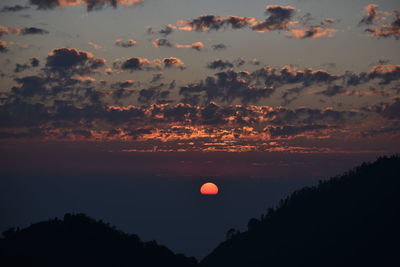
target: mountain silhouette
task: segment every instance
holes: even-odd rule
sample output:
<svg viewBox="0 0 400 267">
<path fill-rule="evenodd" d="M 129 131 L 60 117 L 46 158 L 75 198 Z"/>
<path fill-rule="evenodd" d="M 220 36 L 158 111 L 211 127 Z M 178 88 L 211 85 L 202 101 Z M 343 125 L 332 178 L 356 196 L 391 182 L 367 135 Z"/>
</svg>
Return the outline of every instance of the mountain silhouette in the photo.
<svg viewBox="0 0 400 267">
<path fill-rule="evenodd" d="M 242 233 L 233 229 L 227 232 L 227 240 L 219 245 L 216 249 L 201 261 L 200 265 L 206 267 L 237 266 L 250 267 L 261 266 L 284 267 L 305 267 L 382 266 L 400 266 L 400 156 L 393 156 L 380 158 L 372 164 L 364 164 L 344 174 L 319 183 L 317 186 L 302 188 L 280 202 L 276 208 L 271 208 L 258 219 L 251 219 L 248 223 L 248 230 Z"/>
<path fill-rule="evenodd" d="M 3 233 L 4 238 L 0 240 L 0 266 L 14 267 L 27 266 L 31 267 L 80 266 L 138 266 L 153 267 L 166 266 L 187 267 L 196 266 L 198 261 L 194 258 L 188 258 L 181 254 L 175 254 L 164 246 L 158 245 L 155 241 L 143 242 L 135 235 L 128 235 L 101 221 L 97 221 L 83 214 L 66 214 L 62 220 L 56 219 L 34 224 L 25 229 L 19 230 L 9 229 Z"/>
</svg>

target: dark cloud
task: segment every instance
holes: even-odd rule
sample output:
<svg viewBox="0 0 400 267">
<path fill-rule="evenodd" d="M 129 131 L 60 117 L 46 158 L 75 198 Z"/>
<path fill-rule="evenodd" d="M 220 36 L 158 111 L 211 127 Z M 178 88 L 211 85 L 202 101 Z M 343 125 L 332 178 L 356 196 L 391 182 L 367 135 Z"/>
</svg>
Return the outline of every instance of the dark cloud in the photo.
<svg viewBox="0 0 400 267">
<path fill-rule="evenodd" d="M 48 31 L 46 30 L 34 27 L 15 28 L 10 28 L 2 26 L 0 26 L 0 37 L 4 35 L 14 34 L 15 35 L 27 35 L 44 34 L 48 34 Z"/>
<path fill-rule="evenodd" d="M 164 36 L 167 36 L 173 33 L 174 29 L 176 29 L 176 27 L 172 25 L 168 24 L 166 25 L 165 25 L 163 29 L 159 30 L 158 33 Z"/>
<path fill-rule="evenodd" d="M 253 30 L 259 32 L 267 32 L 277 30 L 281 30 L 288 29 L 291 25 L 291 20 L 297 11 L 293 6 L 289 6 L 270 5 L 266 7 L 266 14 L 270 16 L 264 21 L 255 23 L 252 27 Z"/>
<path fill-rule="evenodd" d="M 331 85 L 333 86 L 329 86 L 327 89 L 320 92 L 318 93 L 329 97 L 335 96 L 339 94 L 342 94 L 346 92 L 346 88 L 340 85 Z"/>
<path fill-rule="evenodd" d="M 155 103 L 160 104 L 168 103 L 169 102 L 167 99 L 170 93 L 170 91 L 162 89 L 164 88 L 164 84 L 158 84 L 160 85 L 153 86 L 139 91 L 138 102 L 145 104 Z"/>
<path fill-rule="evenodd" d="M 136 71 L 142 70 L 151 71 L 160 70 L 164 67 L 165 68 L 178 68 L 182 70 L 185 69 L 185 64 L 181 59 L 174 57 L 170 57 L 168 58 L 151 60 L 144 58 L 137 58 L 129 58 L 123 61 L 122 62 L 118 61 L 114 63 L 114 68 L 118 69 L 119 68 L 123 70 Z"/>
<path fill-rule="evenodd" d="M 228 68 L 232 68 L 235 66 L 229 61 L 225 60 L 225 61 L 221 59 L 218 59 L 213 61 L 209 63 L 208 62 L 207 68 L 215 70 L 216 69 L 218 69 L 223 70 Z"/>
<path fill-rule="evenodd" d="M 50 52 L 46 59 L 46 69 L 52 72 L 56 72 L 60 74 L 70 74 L 68 75 L 76 74 L 80 74 L 80 75 L 92 73 L 97 69 L 105 65 L 105 60 L 101 58 L 94 58 L 93 54 L 89 52 L 83 51 L 78 50 L 74 48 L 58 48 Z"/>
<path fill-rule="evenodd" d="M 48 34 L 48 31 L 46 30 L 34 27 L 29 27 L 27 28 L 22 28 L 21 33 L 22 35 L 39 34 Z"/>
<path fill-rule="evenodd" d="M 310 70 L 312 69 L 299 70 L 292 66 L 286 66 L 280 69 L 275 68 L 268 66 L 262 68 L 254 71 L 251 75 L 256 79 L 260 79 L 264 81 L 268 85 L 280 86 L 285 85 L 296 84 L 298 83 L 304 86 L 309 86 L 314 84 L 323 83 L 328 84 L 343 77 L 341 76 L 332 74 L 324 70 Z"/>
<path fill-rule="evenodd" d="M 269 97 L 275 90 L 267 86 L 263 87 L 256 87 L 253 83 L 251 76 L 246 72 L 236 72 L 232 70 L 227 70 L 229 71 L 216 73 L 214 77 L 210 76 L 199 83 L 188 85 L 180 88 L 179 94 L 184 97 L 182 101 L 192 103 L 195 99 L 199 100 L 201 95 L 202 100 L 207 103 L 212 101 L 216 101 L 230 103 L 236 100 L 238 100 L 243 103 L 254 103 L 259 101 L 260 99 Z"/>
<path fill-rule="evenodd" d="M 1 13 L 12 12 L 16 12 L 28 9 L 31 7 L 27 6 L 15 5 L 13 6 L 6 6 L 2 7 L 2 9 L 0 11 Z"/>
<path fill-rule="evenodd" d="M 309 132 L 325 130 L 331 128 L 330 126 L 326 125 L 308 125 L 296 126 L 284 125 L 286 126 L 270 127 L 266 129 L 270 134 L 272 138 L 282 137 L 285 138 L 302 134 L 305 134 Z"/>
<path fill-rule="evenodd" d="M 151 83 L 155 83 L 163 79 L 164 77 L 163 78 L 163 73 L 157 73 L 153 74 L 153 76 L 150 82 Z"/>
<path fill-rule="evenodd" d="M 225 18 L 213 15 L 203 15 L 199 17 L 192 20 L 182 21 L 178 21 L 178 27 L 180 30 L 199 31 L 199 32 L 215 30 L 216 31 L 229 26 L 234 29 L 239 29 L 247 27 L 251 25 L 255 20 L 254 18 L 247 17 L 229 16 Z"/>
<path fill-rule="evenodd" d="M 16 73 L 24 71 L 31 68 L 38 67 L 40 63 L 39 59 L 37 57 L 33 57 L 29 59 L 30 61 L 30 63 L 28 65 L 27 63 L 23 64 L 16 63 L 16 65 L 14 71 Z"/>
<path fill-rule="evenodd" d="M 121 69 L 126 70 L 132 70 L 130 71 L 137 70 L 142 70 L 147 68 L 150 67 L 150 61 L 147 59 L 137 58 L 133 57 L 135 58 L 129 58 L 124 61 L 121 66 Z"/>
<path fill-rule="evenodd" d="M 400 80 L 400 65 L 380 65 L 373 67 L 368 74 L 368 80 L 379 79 L 381 80 L 380 84 L 385 85 L 391 83 L 391 82 Z"/>
<path fill-rule="evenodd" d="M 153 46 L 157 48 L 160 47 L 171 47 L 173 46 L 171 42 L 167 39 L 163 38 L 158 38 L 160 39 L 155 39 L 153 42 Z"/>
<path fill-rule="evenodd" d="M 39 59 L 37 57 L 34 57 L 30 58 L 30 63 L 32 67 L 38 67 L 40 63 Z"/>
<path fill-rule="evenodd" d="M 126 80 L 122 82 L 117 82 L 110 85 L 111 88 L 116 89 L 124 89 L 133 87 L 135 85 L 135 81 L 131 80 Z"/>
<path fill-rule="evenodd" d="M 102 9 L 106 7 L 111 7 L 115 8 L 119 5 L 126 6 L 134 6 L 144 1 L 140 0 L 65 0 L 30 0 L 30 4 L 37 7 L 37 9 L 45 10 L 49 10 L 58 7 L 65 7 L 79 5 L 83 5 L 87 7 L 87 11 L 91 11 L 98 10 Z"/>
<path fill-rule="evenodd" d="M 46 77 L 35 75 L 31 76 L 27 76 L 22 78 L 16 78 L 15 80 L 19 85 L 12 88 L 12 91 L 15 95 L 20 96 L 23 98 L 37 96 L 45 96 L 49 94 L 46 88 L 46 86 L 49 81 L 50 80 Z"/>
<path fill-rule="evenodd" d="M 232 61 L 219 59 L 212 61 L 208 63 L 207 68 L 215 70 L 216 69 L 222 70 L 235 67 L 239 67 L 243 66 L 246 62 L 243 58 L 237 58 L 236 60 Z"/>
<path fill-rule="evenodd" d="M 289 89 L 285 91 L 284 92 L 282 95 L 283 101 L 284 99 L 283 105 L 285 105 L 285 106 L 289 104 L 295 100 L 299 97 L 300 93 L 302 93 L 305 88 L 306 87 L 295 87 L 290 89 Z"/>
<path fill-rule="evenodd" d="M 400 99 L 397 99 L 395 102 L 386 106 L 385 107 L 382 112 L 382 114 L 386 117 L 390 119 L 394 119 L 399 120 L 400 118 Z"/>
<path fill-rule="evenodd" d="M 223 50 L 227 49 L 227 46 L 225 44 L 221 43 L 217 44 L 212 45 L 212 49 L 215 51 Z"/>
<path fill-rule="evenodd" d="M 137 45 L 137 41 L 131 39 L 129 40 L 121 40 L 119 39 L 115 41 L 115 45 L 123 48 L 128 48 L 133 47 Z"/>
</svg>

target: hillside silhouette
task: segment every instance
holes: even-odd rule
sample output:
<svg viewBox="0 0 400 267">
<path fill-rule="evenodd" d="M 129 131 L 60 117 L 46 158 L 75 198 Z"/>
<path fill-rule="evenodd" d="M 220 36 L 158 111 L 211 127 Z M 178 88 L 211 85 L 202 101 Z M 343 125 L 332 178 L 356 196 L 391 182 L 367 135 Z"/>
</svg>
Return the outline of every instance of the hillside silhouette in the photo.
<svg viewBox="0 0 400 267">
<path fill-rule="evenodd" d="M 280 202 L 276 208 L 271 208 L 258 219 L 251 219 L 248 223 L 248 230 L 242 233 L 233 229 L 227 232 L 227 240 L 219 245 L 213 252 L 203 259 L 200 265 L 205 267 L 236 266 L 244 266 L 303 267 L 374 266 L 400 266 L 400 156 L 393 156 L 380 158 L 372 164 L 364 164 L 340 176 L 321 182 L 317 186 L 302 188 Z"/>
<path fill-rule="evenodd" d="M 181 254 L 175 254 L 164 246 L 158 245 L 155 241 L 143 242 L 135 235 L 128 235 L 101 221 L 97 221 L 83 214 L 66 214 L 63 219 L 55 219 L 34 224 L 27 228 L 22 230 L 9 229 L 3 233 L 4 238 L 0 240 L 0 266 L 14 267 L 18 266 L 41 267 L 70 266 L 142 266 L 151 267 L 166 266 L 189 267 L 197 265 L 197 259 L 189 258 Z"/>
</svg>

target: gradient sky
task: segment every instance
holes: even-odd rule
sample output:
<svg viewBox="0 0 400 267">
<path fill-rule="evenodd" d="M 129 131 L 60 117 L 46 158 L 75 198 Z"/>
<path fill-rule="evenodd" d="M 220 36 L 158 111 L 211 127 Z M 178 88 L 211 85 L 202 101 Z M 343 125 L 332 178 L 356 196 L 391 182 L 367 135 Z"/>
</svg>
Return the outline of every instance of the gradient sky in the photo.
<svg viewBox="0 0 400 267">
<path fill-rule="evenodd" d="M 246 219 L 301 185 L 308 185 L 379 155 L 398 153 L 400 146 L 400 2 L 396 0 L 293 0 L 289 1 L 189 0 L 17 0 L 3 0 L 0 5 L 0 157 L 5 159 L 1 163 L 3 190 L 2 213 L 6 219 L 1 228 L 27 223 L 68 212 L 82 211 L 107 219 L 149 239 L 156 238 L 178 250 L 201 257 L 213 247 L 230 225 L 242 227 Z M 222 209 L 229 209 L 229 217 L 215 217 L 218 226 L 205 235 L 201 232 L 191 235 L 193 229 L 211 221 L 198 220 L 195 209 L 176 203 L 198 203 L 185 194 L 196 194 L 201 183 L 215 178 L 232 190 L 230 195 L 222 196 L 212 213 L 214 217 Z M 174 219 L 188 222 L 179 224 L 183 237 L 175 239 L 173 231 L 163 231 L 150 225 L 174 225 Z M 116 207 L 125 200 L 118 198 L 120 190 L 124 190 L 126 176 L 133 191 L 124 191 L 127 196 L 124 208 L 132 208 L 132 214 Z M 116 201 L 102 209 L 94 203 L 105 194 Z M 157 214 L 163 214 L 165 206 L 171 207 L 171 218 L 149 215 L 149 208 Z M 181 198 L 171 198 L 165 190 L 170 187 L 174 193 L 185 192 Z M 199 241 L 196 248 L 187 246 L 188 236 Z M 149 187 L 157 188 L 160 197 L 148 196 Z M 129 224 L 124 218 L 131 218 L 141 217 L 140 223 Z M 203 212 L 211 207 L 208 202 L 197 207 Z M 113 178 L 122 181 L 113 187 Z M 59 189 L 63 197 L 55 197 Z M 237 209 L 228 205 L 234 201 Z"/>
</svg>

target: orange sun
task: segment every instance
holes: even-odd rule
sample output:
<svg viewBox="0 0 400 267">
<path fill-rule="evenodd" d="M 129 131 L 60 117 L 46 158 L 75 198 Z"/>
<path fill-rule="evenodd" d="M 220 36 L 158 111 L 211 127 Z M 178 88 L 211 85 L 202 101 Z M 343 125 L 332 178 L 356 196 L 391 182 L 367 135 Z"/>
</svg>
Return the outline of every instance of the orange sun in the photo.
<svg viewBox="0 0 400 267">
<path fill-rule="evenodd" d="M 206 195 L 217 195 L 218 193 L 218 189 L 217 185 L 214 184 L 209 182 L 202 185 L 200 189 L 201 194 Z"/>
</svg>

